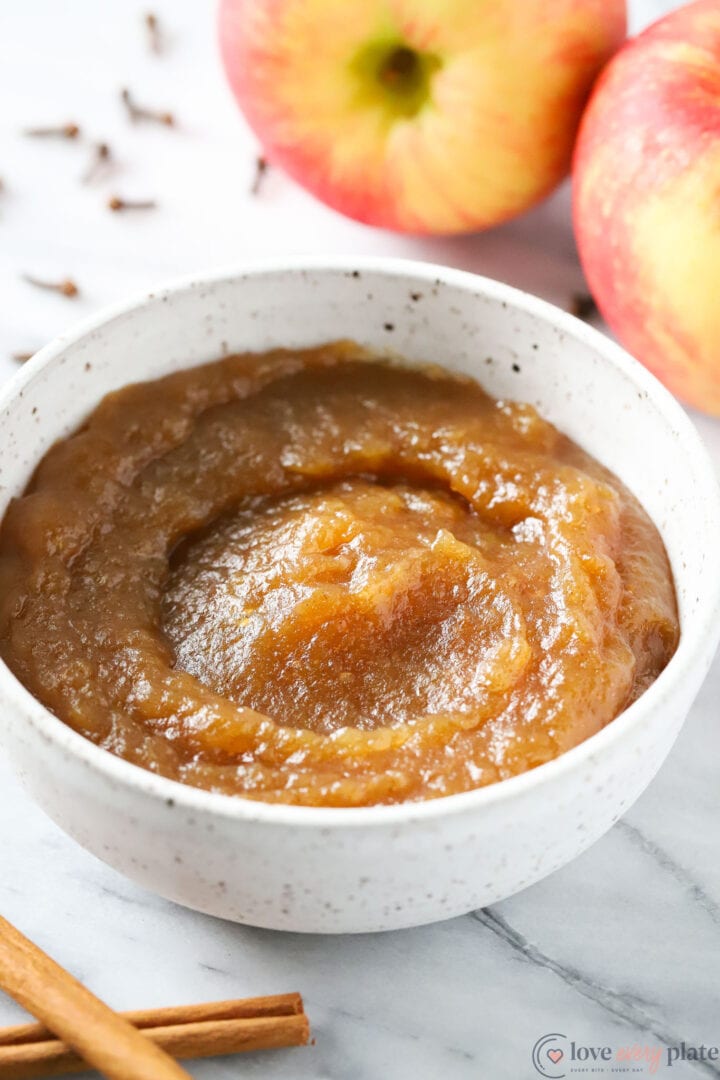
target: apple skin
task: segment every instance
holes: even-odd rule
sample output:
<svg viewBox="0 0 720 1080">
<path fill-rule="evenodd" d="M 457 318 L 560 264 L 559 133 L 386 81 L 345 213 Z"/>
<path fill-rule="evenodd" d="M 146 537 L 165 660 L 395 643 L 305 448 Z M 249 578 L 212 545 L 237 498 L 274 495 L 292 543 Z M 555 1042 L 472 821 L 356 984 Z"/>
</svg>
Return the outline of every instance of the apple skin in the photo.
<svg viewBox="0 0 720 1080">
<path fill-rule="evenodd" d="M 625 38 L 625 0 L 234 0 L 220 0 L 220 38 L 223 61 L 233 91 L 268 160 L 281 167 L 320 200 L 344 214 L 368 224 L 416 234 L 450 234 L 481 230 L 517 215 L 548 194 L 568 170 L 578 121 L 596 75 Z"/>
<path fill-rule="evenodd" d="M 716 0 L 701 0 L 667 16 L 622 48 L 599 79 L 582 122 L 574 159 L 574 221 L 579 250 L 588 283 L 602 313 L 622 343 L 682 399 L 704 411 L 720 415 L 720 3 Z"/>
</svg>

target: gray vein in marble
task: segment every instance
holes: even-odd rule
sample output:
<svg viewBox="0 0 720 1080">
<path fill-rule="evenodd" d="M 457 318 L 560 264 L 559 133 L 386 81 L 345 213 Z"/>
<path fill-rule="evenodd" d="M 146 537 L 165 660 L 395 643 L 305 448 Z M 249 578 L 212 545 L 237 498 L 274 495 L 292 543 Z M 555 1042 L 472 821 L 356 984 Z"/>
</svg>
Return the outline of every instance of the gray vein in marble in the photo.
<svg viewBox="0 0 720 1080">
<path fill-rule="evenodd" d="M 144 890 L 140 891 L 133 886 L 130 880 L 124 881 L 119 875 L 113 876 L 113 885 L 99 878 L 98 874 L 83 873 L 75 871 L 68 875 L 74 881 L 89 892 L 96 890 L 104 896 L 110 899 L 130 908 L 136 908 L 143 911 L 161 912 L 165 911 L 167 902 L 160 896 Z"/>
<path fill-rule="evenodd" d="M 235 975 L 229 971 L 203 961 L 198 961 L 198 967 L 203 970 L 219 975 L 224 978 L 235 978 Z"/>
<path fill-rule="evenodd" d="M 95 885 L 99 892 L 123 904 L 141 908 L 144 910 L 151 906 L 148 902 L 148 897 L 144 894 L 130 895 L 103 883 L 99 883 Z"/>
<path fill-rule="evenodd" d="M 720 905 L 693 877 L 689 870 L 676 861 L 667 851 L 648 837 L 639 829 L 626 820 L 621 820 L 615 825 L 630 841 L 636 847 L 653 860 L 687 890 L 689 897 L 705 911 L 715 925 L 720 927 Z"/>
<path fill-rule="evenodd" d="M 504 942 L 523 959 L 534 966 L 548 971 L 556 976 L 569 987 L 633 1029 L 653 1036 L 666 1046 L 678 1046 L 683 1042 L 692 1043 L 679 1035 L 666 1031 L 661 1021 L 645 1010 L 651 1004 L 644 1001 L 640 1007 L 637 997 L 607 988 L 572 966 L 561 963 L 541 951 L 492 909 L 479 909 L 471 913 L 471 917 Z M 700 1074 L 711 1077 L 720 1077 L 720 1068 L 708 1062 L 690 1061 L 684 1063 Z"/>
</svg>

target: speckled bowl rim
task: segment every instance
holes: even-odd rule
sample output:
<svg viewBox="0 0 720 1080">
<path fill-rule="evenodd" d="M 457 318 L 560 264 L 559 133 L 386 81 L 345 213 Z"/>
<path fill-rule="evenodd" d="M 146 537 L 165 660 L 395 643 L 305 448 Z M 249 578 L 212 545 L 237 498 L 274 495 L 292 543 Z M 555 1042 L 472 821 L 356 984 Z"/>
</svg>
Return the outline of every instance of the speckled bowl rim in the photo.
<svg viewBox="0 0 720 1080">
<path fill-rule="evenodd" d="M 93 744 L 49 712 L 0 661 L 0 705 L 17 708 L 42 737 L 112 782 L 181 808 L 246 822 L 314 828 L 339 828 L 400 826 L 465 813 L 521 796 L 542 785 L 550 785 L 567 772 L 587 766 L 640 725 L 651 720 L 655 708 L 687 677 L 720 637 L 720 575 L 709 583 L 691 627 L 683 627 L 678 649 L 666 668 L 642 696 L 599 732 L 553 760 L 524 773 L 478 789 L 424 801 L 356 808 L 308 807 L 258 801 L 239 796 L 213 793 L 156 775 Z M 404 277 L 410 283 L 433 281 L 492 299 L 533 316 L 591 348 L 645 395 L 682 442 L 692 463 L 699 491 L 704 489 L 711 536 L 695 536 L 696 542 L 720 541 L 720 492 L 711 460 L 693 423 L 670 392 L 643 366 L 607 336 L 545 300 L 493 279 L 432 263 L 385 257 L 300 257 L 257 260 L 200 274 L 186 275 L 107 307 L 77 324 L 42 348 L 0 391 L 0 410 L 12 405 L 41 372 L 60 359 L 66 349 L 118 317 L 163 297 L 244 278 L 281 273 L 321 272 L 350 273 L 357 269 L 395 278 Z"/>
</svg>

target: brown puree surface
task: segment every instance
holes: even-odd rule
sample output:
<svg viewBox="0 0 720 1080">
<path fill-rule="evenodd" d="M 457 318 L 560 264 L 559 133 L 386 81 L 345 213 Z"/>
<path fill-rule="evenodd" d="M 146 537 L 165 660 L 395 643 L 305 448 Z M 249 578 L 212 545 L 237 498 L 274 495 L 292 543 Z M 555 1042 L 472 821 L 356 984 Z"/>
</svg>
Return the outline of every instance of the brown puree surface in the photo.
<svg viewBox="0 0 720 1080">
<path fill-rule="evenodd" d="M 11 503 L 0 532 L 0 654 L 23 683 L 60 719 L 102 747 L 145 768 L 202 788 L 264 800 L 311 805 L 356 806 L 433 798 L 489 784 L 545 763 L 604 727 L 657 677 L 676 649 L 679 630 L 672 577 L 660 535 L 624 485 L 526 405 L 492 400 L 473 382 L 434 368 L 416 370 L 375 362 L 347 341 L 311 350 L 232 357 L 108 395 L 78 433 L 54 446 L 40 464 L 25 494 Z"/>
</svg>

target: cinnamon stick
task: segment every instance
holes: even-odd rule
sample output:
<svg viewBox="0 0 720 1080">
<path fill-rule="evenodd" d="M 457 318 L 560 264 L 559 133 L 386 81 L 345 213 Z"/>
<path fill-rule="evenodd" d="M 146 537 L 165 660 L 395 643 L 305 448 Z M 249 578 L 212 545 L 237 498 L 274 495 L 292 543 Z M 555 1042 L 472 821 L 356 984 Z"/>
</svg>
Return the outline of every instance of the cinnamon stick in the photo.
<svg viewBox="0 0 720 1080">
<path fill-rule="evenodd" d="M 303 1014 L 303 1002 L 300 993 L 283 994 L 194 1004 L 127 1011 L 118 1014 L 138 1029 L 167 1027 L 206 1021 L 259 1018 L 269 1016 L 283 1016 Z M 0 1047 L 52 1040 L 54 1036 L 51 1030 L 42 1023 L 28 1023 L 0 1028 Z"/>
<path fill-rule="evenodd" d="M 96 1068 L 110 1080 L 189 1080 L 189 1075 L 163 1050 L 97 998 L 71 975 L 0 915 L 0 987 L 45 1024 L 88 1064 Z"/>
<path fill-rule="evenodd" d="M 257 1050 L 303 1045 L 308 1041 L 309 1034 L 307 1017 L 302 1012 L 283 1015 L 270 1015 L 173 1024 L 169 1026 L 144 1028 L 140 1039 L 163 1050 L 177 1058 L 199 1058 Z M 86 1070 L 88 1063 L 58 1040 L 53 1040 L 0 1046 L 0 1079 L 5 1080 L 29 1080 L 34 1077 L 54 1076 Z M 136 1066 L 128 1061 L 128 1070 L 124 1075 L 128 1078 L 160 1075 L 133 1071 Z"/>
</svg>

